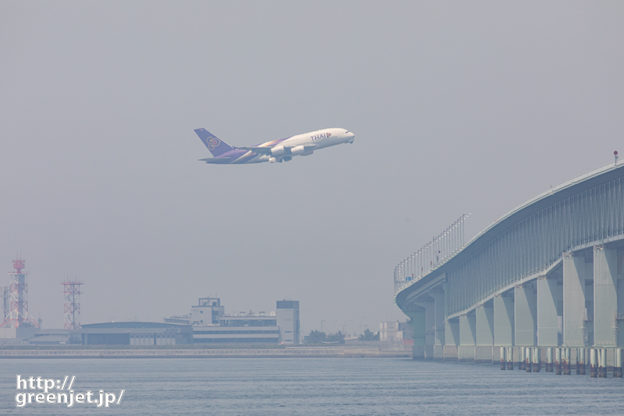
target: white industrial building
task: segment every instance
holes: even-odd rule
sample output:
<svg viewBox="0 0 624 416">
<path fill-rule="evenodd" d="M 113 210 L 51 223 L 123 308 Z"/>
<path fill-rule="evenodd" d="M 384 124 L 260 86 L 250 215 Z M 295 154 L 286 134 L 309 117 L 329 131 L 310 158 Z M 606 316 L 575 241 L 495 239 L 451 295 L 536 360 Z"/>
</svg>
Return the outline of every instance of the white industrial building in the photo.
<svg viewBox="0 0 624 416">
<path fill-rule="evenodd" d="M 192 325 L 193 343 L 227 344 L 234 343 L 254 343 L 294 345 L 299 344 L 300 336 L 299 311 L 299 301 L 283 300 L 276 302 L 276 312 L 268 313 L 252 313 L 226 314 L 219 298 L 213 297 L 199 298 L 197 305 L 193 305 L 189 314 L 165 318 L 165 322 Z"/>
</svg>

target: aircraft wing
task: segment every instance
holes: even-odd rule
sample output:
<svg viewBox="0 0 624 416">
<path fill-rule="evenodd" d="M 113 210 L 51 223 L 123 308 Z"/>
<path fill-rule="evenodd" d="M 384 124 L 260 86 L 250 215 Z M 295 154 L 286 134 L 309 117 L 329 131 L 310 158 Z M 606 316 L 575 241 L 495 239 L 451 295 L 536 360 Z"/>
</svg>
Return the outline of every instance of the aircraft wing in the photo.
<svg viewBox="0 0 624 416">
<path fill-rule="evenodd" d="M 240 149 L 253 151 L 258 153 L 263 154 L 271 155 L 273 148 L 278 146 L 269 147 L 255 146 L 239 146 L 236 148 Z M 316 146 L 315 144 L 310 144 L 308 145 L 304 145 L 304 150 L 305 152 L 314 150 Z M 290 154 L 293 147 L 300 147 L 298 146 L 294 146 L 290 147 L 284 147 L 284 154 Z"/>
<path fill-rule="evenodd" d="M 237 146 L 238 149 L 247 150 L 253 151 L 262 154 L 271 154 L 271 149 L 270 147 L 250 146 L 249 147 L 243 146 Z"/>
</svg>

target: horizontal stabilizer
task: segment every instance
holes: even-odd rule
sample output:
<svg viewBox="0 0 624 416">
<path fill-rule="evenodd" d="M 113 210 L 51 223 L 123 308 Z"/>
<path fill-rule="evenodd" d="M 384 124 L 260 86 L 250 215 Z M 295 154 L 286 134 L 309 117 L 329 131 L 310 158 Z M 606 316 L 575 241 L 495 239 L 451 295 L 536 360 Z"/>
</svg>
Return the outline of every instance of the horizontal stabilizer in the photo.
<svg viewBox="0 0 624 416">
<path fill-rule="evenodd" d="M 205 158 L 203 159 L 199 159 L 199 161 L 200 161 L 211 164 L 228 164 L 230 163 L 230 159 L 226 158 Z"/>
</svg>

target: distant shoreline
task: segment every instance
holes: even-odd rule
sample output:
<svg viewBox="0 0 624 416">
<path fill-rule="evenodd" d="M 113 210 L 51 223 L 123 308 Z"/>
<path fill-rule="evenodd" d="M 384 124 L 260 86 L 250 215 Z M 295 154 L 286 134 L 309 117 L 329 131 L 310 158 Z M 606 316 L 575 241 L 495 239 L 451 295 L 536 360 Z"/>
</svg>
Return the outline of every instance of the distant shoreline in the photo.
<svg viewBox="0 0 624 416">
<path fill-rule="evenodd" d="M 382 351 L 378 347 L 326 346 L 312 347 L 306 346 L 277 348 L 273 347 L 243 348 L 237 347 L 215 348 L 196 347 L 186 348 L 160 348 L 116 346 L 112 347 L 91 347 L 87 348 L 73 347 L 22 347 L 0 348 L 0 359 L 59 358 L 63 359 L 74 358 L 168 358 L 324 358 L 408 358 L 412 356 L 409 351 Z"/>
</svg>

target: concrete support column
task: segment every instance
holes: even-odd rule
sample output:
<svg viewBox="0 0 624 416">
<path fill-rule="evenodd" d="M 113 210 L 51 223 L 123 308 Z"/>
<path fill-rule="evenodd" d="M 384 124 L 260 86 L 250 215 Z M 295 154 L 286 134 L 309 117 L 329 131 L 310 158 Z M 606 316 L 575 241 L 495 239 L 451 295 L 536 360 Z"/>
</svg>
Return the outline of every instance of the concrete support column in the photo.
<svg viewBox="0 0 624 416">
<path fill-rule="evenodd" d="M 433 298 L 430 298 L 422 304 L 425 309 L 425 348 L 424 357 L 427 359 L 433 359 L 433 352 L 435 329 L 435 307 L 434 303 Z"/>
<path fill-rule="evenodd" d="M 459 317 L 459 326 L 460 340 L 458 350 L 458 359 L 463 360 L 473 360 L 475 356 L 476 325 L 476 315 L 474 310 L 468 313 Z"/>
<path fill-rule="evenodd" d="M 514 298 L 513 291 L 508 291 L 500 295 L 495 296 L 493 302 L 494 328 L 494 344 L 497 346 L 514 346 Z"/>
<path fill-rule="evenodd" d="M 617 346 L 617 335 L 618 330 L 617 326 L 618 306 L 618 289 L 617 268 L 618 254 L 617 250 L 606 246 L 599 245 L 594 247 L 594 266 L 593 270 L 594 274 L 594 345 L 604 347 L 613 347 Z"/>
<path fill-rule="evenodd" d="M 588 286 L 591 287 L 591 292 L 593 292 L 593 272 L 592 255 L 585 253 L 564 253 L 563 260 L 563 344 L 567 347 L 578 347 L 591 345 L 592 339 L 592 322 L 593 308 L 588 308 L 588 303 L 593 303 L 593 295 L 589 298 L 587 291 Z"/>
<path fill-rule="evenodd" d="M 434 300 L 434 350 L 433 352 L 434 358 L 443 358 L 443 348 L 445 341 L 445 326 L 446 318 L 445 313 L 444 292 L 441 288 L 433 291 L 432 295 Z"/>
<path fill-rule="evenodd" d="M 563 294 L 561 277 L 558 272 L 553 274 L 537 278 L 537 344 L 540 346 L 559 346 L 559 321 L 558 316 L 561 311 L 558 310 Z"/>
<path fill-rule="evenodd" d="M 489 301 L 476 308 L 476 343 L 475 360 L 482 361 L 490 361 L 494 359 L 493 351 L 494 337 L 493 301 Z"/>
<path fill-rule="evenodd" d="M 521 346 L 534 346 L 536 342 L 537 300 L 536 287 L 536 282 L 532 281 L 523 284 L 514 288 L 514 314 L 515 344 Z"/>
<path fill-rule="evenodd" d="M 412 329 L 413 338 L 412 359 L 424 359 L 425 343 L 425 308 L 416 308 L 410 312 L 410 322 Z"/>
<path fill-rule="evenodd" d="M 445 322 L 445 343 L 443 351 L 443 358 L 458 358 L 457 351 L 460 337 L 459 332 L 459 321 L 458 317 L 453 319 L 447 319 Z"/>
</svg>

